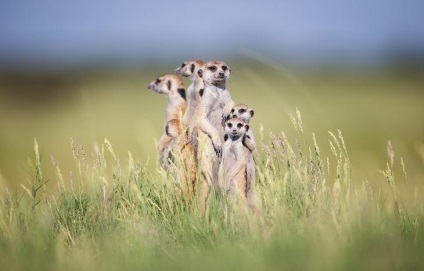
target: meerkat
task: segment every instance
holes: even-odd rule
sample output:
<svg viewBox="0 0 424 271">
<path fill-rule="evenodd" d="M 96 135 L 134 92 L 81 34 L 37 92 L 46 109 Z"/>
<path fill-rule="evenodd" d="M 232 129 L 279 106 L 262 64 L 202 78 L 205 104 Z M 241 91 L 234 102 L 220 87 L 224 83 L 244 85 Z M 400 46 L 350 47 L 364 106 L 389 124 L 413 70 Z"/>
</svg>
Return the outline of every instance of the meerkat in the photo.
<svg viewBox="0 0 424 271">
<path fill-rule="evenodd" d="M 203 79 L 204 85 L 204 89 L 199 89 L 199 94 L 201 97 L 197 112 L 197 127 L 211 138 L 213 146 L 218 155 L 220 155 L 221 149 L 221 141 L 224 135 L 224 130 L 221 126 L 224 120 L 228 118 L 231 109 L 235 104 L 231 98 L 230 94 L 226 88 L 226 83 L 230 76 L 231 71 L 228 65 L 221 61 L 209 61 L 202 66 L 202 68 L 198 70 L 198 76 Z"/>
<path fill-rule="evenodd" d="M 249 124 L 250 120 L 254 115 L 254 110 L 248 107 L 247 105 L 243 104 L 237 104 L 231 109 L 230 114 L 227 118 L 238 118 L 242 120 L 246 123 Z M 246 133 L 243 143 L 252 153 L 256 150 L 256 145 L 252 130 L 253 129 L 249 129 Z"/>
<path fill-rule="evenodd" d="M 167 122 L 165 130 L 169 137 L 173 138 L 172 143 L 172 156 L 173 158 L 172 163 L 176 178 L 177 182 L 180 186 L 183 197 L 186 203 L 190 203 L 192 198 L 196 191 L 196 176 L 197 170 L 196 161 L 192 144 L 188 140 L 187 136 L 184 132 L 184 127 L 182 122 L 176 119 L 174 119 Z"/>
<path fill-rule="evenodd" d="M 225 132 L 223 148 L 222 162 L 219 169 L 220 182 L 220 186 L 230 198 L 240 199 L 244 202 L 246 202 L 248 206 L 254 210 L 257 210 L 257 200 L 256 191 L 254 186 L 255 176 L 255 165 L 252 152 L 250 149 L 245 146 L 244 142 L 246 139 L 247 134 L 250 130 L 250 126 L 240 118 L 234 117 L 229 119 L 225 123 Z"/>
<path fill-rule="evenodd" d="M 166 74 L 159 77 L 155 80 L 150 83 L 147 88 L 157 93 L 166 95 L 168 97 L 168 101 L 165 112 L 165 129 L 167 123 L 171 120 L 180 120 L 182 115 L 185 113 L 187 105 L 184 84 L 180 77 L 174 74 Z M 171 154 L 173 137 L 170 137 L 165 131 L 158 143 L 159 159 L 160 164 L 163 168 L 168 169 L 169 164 L 168 160 Z"/>
<path fill-rule="evenodd" d="M 183 117 L 183 122 L 186 127 L 188 126 L 192 117 L 196 110 L 199 98 L 199 94 L 198 91 L 203 88 L 203 80 L 200 79 L 197 72 L 204 64 L 204 62 L 200 60 L 196 59 L 194 60 L 186 61 L 181 64 L 175 71 L 176 74 L 182 76 L 190 78 L 191 84 L 187 88 L 187 109 Z"/>
<path fill-rule="evenodd" d="M 212 185 L 216 186 L 218 177 L 218 168 L 221 156 L 221 143 L 224 136 L 224 130 L 222 126 L 222 119 L 227 117 L 234 104 L 226 87 L 226 83 L 230 76 L 230 67 L 223 62 L 219 61 L 208 61 L 197 71 L 199 78 L 203 79 L 204 88 L 199 90 L 200 100 L 194 115 L 195 120 L 194 122 L 197 130 L 199 146 L 197 151 L 197 155 L 201 174 L 199 185 L 199 193 L 200 207 L 202 211 L 206 211 L 206 206 L 211 190 Z"/>
<path fill-rule="evenodd" d="M 176 74 L 186 77 L 190 77 L 191 83 L 187 88 L 187 108 L 186 112 L 183 117 L 183 122 L 187 129 L 187 134 L 189 142 L 190 141 L 194 148 L 195 155 L 197 155 L 197 149 L 198 145 L 197 138 L 198 133 L 196 128 L 195 117 L 193 117 L 196 113 L 198 104 L 199 104 L 201 97 L 199 93 L 200 90 L 204 89 L 204 84 L 202 79 L 198 76 L 198 71 L 204 64 L 203 60 L 194 59 L 196 60 L 185 61 L 175 70 Z"/>
</svg>

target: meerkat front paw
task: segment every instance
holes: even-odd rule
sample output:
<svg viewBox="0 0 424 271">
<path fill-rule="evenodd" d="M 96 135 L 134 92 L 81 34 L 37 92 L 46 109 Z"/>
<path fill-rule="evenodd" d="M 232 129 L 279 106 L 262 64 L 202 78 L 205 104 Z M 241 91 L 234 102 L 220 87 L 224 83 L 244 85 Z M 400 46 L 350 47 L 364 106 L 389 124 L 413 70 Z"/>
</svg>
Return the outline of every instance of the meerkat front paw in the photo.
<svg viewBox="0 0 424 271">
<path fill-rule="evenodd" d="M 222 117 L 221 124 L 224 128 L 226 121 L 230 119 L 230 112 L 228 112 L 228 114 L 224 112 L 222 115 Z"/>
<path fill-rule="evenodd" d="M 217 157 L 221 159 L 222 155 L 222 151 L 221 140 L 218 139 L 220 138 L 214 138 L 216 139 L 212 139 L 212 145 L 215 151 Z"/>
<path fill-rule="evenodd" d="M 222 126 L 224 126 L 226 121 L 230 119 L 231 117 L 231 113 L 232 107 L 233 109 L 234 102 L 230 101 L 232 102 L 230 102 L 224 107 L 222 115 L 222 123 L 221 121 Z"/>
<path fill-rule="evenodd" d="M 214 150 L 216 154 L 219 159 L 222 157 L 222 147 L 220 142 L 218 141 L 213 141 L 212 143 Z"/>
</svg>

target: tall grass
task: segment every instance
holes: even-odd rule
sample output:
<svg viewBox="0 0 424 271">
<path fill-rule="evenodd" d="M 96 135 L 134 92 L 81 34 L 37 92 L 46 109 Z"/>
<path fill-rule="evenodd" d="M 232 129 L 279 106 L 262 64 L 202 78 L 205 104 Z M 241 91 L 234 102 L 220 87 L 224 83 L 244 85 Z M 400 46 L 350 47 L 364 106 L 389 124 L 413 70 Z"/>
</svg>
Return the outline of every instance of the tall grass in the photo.
<svg viewBox="0 0 424 271">
<path fill-rule="evenodd" d="M 44 180 L 42 170 L 46 163 L 40 156 L 38 142 L 34 142 L 36 159 L 28 161 L 32 173 L 28 182 L 18 192 L 3 191 L 0 210 L 0 265 L 2 270 L 164 270 L 205 270 L 276 270 L 287 269 L 310 270 L 417 270 L 424 267 L 420 257 L 424 248 L 422 200 L 417 199 L 411 209 L 406 209 L 402 199 L 413 195 L 401 195 L 396 186 L 394 170 L 393 147 L 389 143 L 387 168 L 380 171 L 392 194 L 372 190 L 367 180 L 352 180 L 353 167 L 341 131 L 329 132 L 328 143 L 334 157 L 323 157 L 315 135 L 311 134 L 312 144 L 308 144 L 310 135 L 305 135 L 300 112 L 296 111 L 290 118 L 298 135 L 294 140 L 289 140 L 284 132 L 276 134 L 271 132 L 269 141 L 265 143 L 263 126 L 260 132 L 260 150 L 255 155 L 257 170 L 256 184 L 261 205 L 259 214 L 247 214 L 218 196 L 212 196 L 206 218 L 200 213 L 195 202 L 189 206 L 185 204 L 173 179 L 158 167 L 157 172 L 150 172 L 147 166 L 136 161 L 130 152 L 124 162 L 117 156 L 108 140 L 88 152 L 72 139 L 70 151 L 75 163 L 71 172 L 61 172 L 59 161 L 51 156 L 50 161 L 56 172 L 56 180 Z M 56 182 L 56 191 L 46 188 L 47 182 Z M 405 164 L 401 159 L 402 170 L 406 178 Z"/>
</svg>

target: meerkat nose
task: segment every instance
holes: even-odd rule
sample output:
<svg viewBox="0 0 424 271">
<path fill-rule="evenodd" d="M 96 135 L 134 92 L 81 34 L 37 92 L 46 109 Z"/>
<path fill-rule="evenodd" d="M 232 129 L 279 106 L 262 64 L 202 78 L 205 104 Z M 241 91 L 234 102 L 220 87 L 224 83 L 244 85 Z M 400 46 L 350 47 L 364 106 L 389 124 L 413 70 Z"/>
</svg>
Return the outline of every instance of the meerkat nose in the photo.
<svg viewBox="0 0 424 271">
<path fill-rule="evenodd" d="M 224 76 L 224 72 L 219 72 L 219 76 L 222 77 Z"/>
</svg>

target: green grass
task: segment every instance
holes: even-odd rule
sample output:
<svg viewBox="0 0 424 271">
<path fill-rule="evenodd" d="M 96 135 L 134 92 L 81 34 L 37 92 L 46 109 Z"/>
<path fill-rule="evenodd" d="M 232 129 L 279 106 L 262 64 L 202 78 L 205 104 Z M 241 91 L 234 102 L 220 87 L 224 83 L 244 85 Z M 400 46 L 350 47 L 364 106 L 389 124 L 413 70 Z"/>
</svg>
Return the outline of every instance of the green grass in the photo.
<svg viewBox="0 0 424 271">
<path fill-rule="evenodd" d="M 155 142 L 163 132 L 165 98 L 148 91 L 145 85 L 157 76 L 173 69 L 110 74 L 69 76 L 63 81 L 31 81 L 27 84 L 0 79 L 0 270 L 188 270 L 282 270 L 423 270 L 421 258 L 424 247 L 422 184 L 424 176 L 424 131 L 423 82 L 412 78 L 382 75 L 366 77 L 317 77 L 307 76 L 293 77 L 284 70 L 261 63 L 230 64 L 234 73 L 228 86 L 235 101 L 246 103 L 256 111 L 251 124 L 257 140 L 257 187 L 262 208 L 259 217 L 246 216 L 217 195 L 211 199 L 208 217 L 201 217 L 196 204 L 187 207 L 180 199 L 177 186 L 157 165 Z"/>
<path fill-rule="evenodd" d="M 3 192 L 0 210 L 0 266 L 6 270 L 206 270 L 418 270 L 424 267 L 421 257 L 424 246 L 423 204 L 420 194 L 416 194 L 410 209 L 406 207 L 404 198 L 414 194 L 402 194 L 395 184 L 403 179 L 395 177 L 392 147 L 388 148 L 387 168 L 381 170 L 380 180 L 386 189 L 373 190 L 367 181 L 359 181 L 352 178 L 353 169 L 341 131 L 328 132 L 328 141 L 333 155 L 331 159 L 323 156 L 314 134 L 304 134 L 300 112 L 296 111 L 290 118 L 295 128 L 297 139 L 290 141 L 284 133 L 271 133 L 270 140 L 258 142 L 261 150 L 256 156 L 257 166 L 257 188 L 260 196 L 261 210 L 258 216 L 247 214 L 218 196 L 211 197 L 208 215 L 204 218 L 199 212 L 196 203 L 186 206 L 181 199 L 178 188 L 160 168 L 155 172 L 134 159 L 130 152 L 125 158 L 118 157 L 107 139 L 96 148 L 87 150 L 72 140 L 69 154 L 73 157 L 72 175 L 66 178 L 54 157 L 51 162 L 56 173 L 55 180 L 46 180 L 43 174 L 43 165 L 37 140 L 34 144 L 35 158 L 28 161 L 32 173 L 30 183 L 22 185 L 18 193 Z M 54 193 L 45 189 L 47 181 L 54 183 L 57 188 Z M 258 141 L 265 136 L 261 130 Z M 310 138 L 313 144 L 306 143 Z"/>
<path fill-rule="evenodd" d="M 305 131 L 308 135 L 315 131 L 318 142 L 323 142 L 321 152 L 327 156 L 332 154 L 326 141 L 327 132 L 339 129 L 344 132 L 346 142 L 350 147 L 350 158 L 356 169 L 353 173 L 358 180 L 368 178 L 375 189 L 374 179 L 380 175 L 375 169 L 385 167 L 385 152 L 387 140 L 391 140 L 398 156 L 404 157 L 411 182 L 424 178 L 423 162 L 424 158 L 424 108 L 422 104 L 424 97 L 424 85 L 422 80 L 386 75 L 346 77 L 336 75 L 326 78 L 301 75 L 295 80 L 276 68 L 269 68 L 259 63 L 241 65 L 231 63 L 233 73 L 227 88 L 236 102 L 245 103 L 253 108 L 256 114 L 251 123 L 254 133 L 258 133 L 260 124 L 264 126 L 266 139 L 270 131 L 278 132 L 284 130 L 289 138 L 293 139 L 296 135 L 287 116 L 298 108 L 304 115 Z M 37 138 L 42 148 L 42 158 L 49 161 L 52 154 L 59 162 L 65 175 L 69 174 L 72 157 L 68 154 L 70 137 L 87 147 L 98 145 L 106 138 L 113 144 L 117 155 L 124 158 L 129 151 L 152 171 L 156 168 L 157 153 L 155 143 L 163 133 L 166 98 L 151 92 L 145 86 L 158 75 L 171 71 L 172 64 L 162 69 L 119 73 L 67 75 L 61 84 L 46 79 L 34 82 L 28 79 L 27 87 L 19 78 L 14 82 L 0 79 L 0 181 L 13 189 L 27 180 L 26 158 L 31 156 L 33 138 Z M 45 167 L 44 172 L 47 179 L 55 177 L 53 167 Z"/>
</svg>

